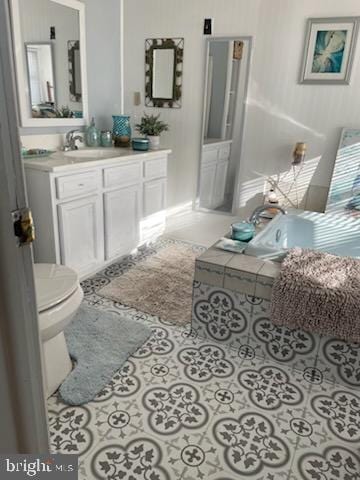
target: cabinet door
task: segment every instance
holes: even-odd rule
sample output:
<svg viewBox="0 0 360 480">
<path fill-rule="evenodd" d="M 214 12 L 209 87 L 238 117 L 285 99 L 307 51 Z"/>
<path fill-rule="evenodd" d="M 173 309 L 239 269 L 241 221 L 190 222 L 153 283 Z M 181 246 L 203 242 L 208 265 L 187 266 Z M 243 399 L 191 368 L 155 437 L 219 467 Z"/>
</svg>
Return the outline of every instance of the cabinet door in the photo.
<svg viewBox="0 0 360 480">
<path fill-rule="evenodd" d="M 98 264 L 103 261 L 103 223 L 102 204 L 100 196 L 96 195 L 58 205 L 59 233 L 61 257 L 61 263 L 75 269 L 81 275 L 88 273 Z"/>
<path fill-rule="evenodd" d="M 164 212 L 166 205 L 166 179 L 161 179 L 153 181 L 145 182 L 144 184 L 143 207 L 144 217 L 147 217 L 156 213 Z"/>
<path fill-rule="evenodd" d="M 213 208 L 216 208 L 223 204 L 225 199 L 225 196 L 227 177 L 229 161 L 219 162 L 216 168 L 215 184 L 214 191 L 213 204 Z"/>
<path fill-rule="evenodd" d="M 139 237 L 140 207 L 140 185 L 136 185 L 128 187 L 124 187 L 104 194 L 105 230 L 106 260 L 119 256 L 127 254 L 138 245 Z"/>
<path fill-rule="evenodd" d="M 207 208 L 212 208 L 214 200 L 214 193 L 216 173 L 216 164 L 209 164 L 211 165 L 201 167 L 200 186 L 200 207 Z"/>
</svg>

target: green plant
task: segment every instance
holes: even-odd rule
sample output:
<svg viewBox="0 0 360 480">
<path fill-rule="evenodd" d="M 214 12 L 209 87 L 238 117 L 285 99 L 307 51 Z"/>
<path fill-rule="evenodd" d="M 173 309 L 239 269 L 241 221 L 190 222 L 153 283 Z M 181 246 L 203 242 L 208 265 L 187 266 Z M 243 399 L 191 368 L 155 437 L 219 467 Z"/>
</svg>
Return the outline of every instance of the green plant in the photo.
<svg viewBox="0 0 360 480">
<path fill-rule="evenodd" d="M 61 118 L 70 118 L 74 117 L 74 115 L 73 113 L 67 105 L 66 106 L 62 106 L 59 108 L 55 108 L 55 111 L 56 117 Z"/>
<path fill-rule="evenodd" d="M 140 133 L 145 135 L 156 136 L 160 135 L 164 131 L 168 131 L 169 128 L 167 124 L 159 119 L 160 115 L 147 115 L 145 112 L 144 115 L 141 119 L 140 123 L 136 125 L 136 128 Z"/>
</svg>

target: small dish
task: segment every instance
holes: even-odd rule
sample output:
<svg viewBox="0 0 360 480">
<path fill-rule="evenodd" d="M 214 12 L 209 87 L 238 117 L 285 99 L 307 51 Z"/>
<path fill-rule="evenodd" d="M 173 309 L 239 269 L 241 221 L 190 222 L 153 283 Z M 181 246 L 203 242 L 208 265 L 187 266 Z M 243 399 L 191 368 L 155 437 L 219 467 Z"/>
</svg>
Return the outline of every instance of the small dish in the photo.
<svg viewBox="0 0 360 480">
<path fill-rule="evenodd" d="M 44 149 L 30 149 L 22 153 L 22 157 L 25 159 L 36 158 L 42 158 L 47 157 L 54 153 L 55 153 L 55 151 Z"/>
</svg>

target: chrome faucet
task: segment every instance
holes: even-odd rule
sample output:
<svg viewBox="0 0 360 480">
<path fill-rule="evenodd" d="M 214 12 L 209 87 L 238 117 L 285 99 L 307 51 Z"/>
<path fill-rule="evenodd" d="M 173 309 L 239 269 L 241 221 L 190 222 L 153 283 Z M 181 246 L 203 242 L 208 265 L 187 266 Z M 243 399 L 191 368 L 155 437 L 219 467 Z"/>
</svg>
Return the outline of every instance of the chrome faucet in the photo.
<svg viewBox="0 0 360 480">
<path fill-rule="evenodd" d="M 77 150 L 78 146 L 76 145 L 76 141 L 78 140 L 83 143 L 83 138 L 79 135 L 74 135 L 75 133 L 80 132 L 80 130 L 74 129 L 66 133 L 66 142 L 63 148 L 64 151 L 68 151 Z"/>
<path fill-rule="evenodd" d="M 282 214 L 286 215 L 287 211 L 281 207 L 277 205 L 273 204 L 266 204 L 260 206 L 256 208 L 250 216 L 249 218 L 249 222 L 254 224 L 256 225 L 258 224 L 260 220 L 259 221 L 260 214 L 269 209 L 275 209 L 279 210 Z"/>
</svg>

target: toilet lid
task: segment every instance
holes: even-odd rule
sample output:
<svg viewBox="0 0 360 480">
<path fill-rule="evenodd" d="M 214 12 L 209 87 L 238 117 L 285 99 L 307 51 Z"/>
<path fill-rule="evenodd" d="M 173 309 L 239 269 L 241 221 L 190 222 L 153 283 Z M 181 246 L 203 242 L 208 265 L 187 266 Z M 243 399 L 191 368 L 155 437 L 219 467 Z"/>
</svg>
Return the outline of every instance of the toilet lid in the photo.
<svg viewBox="0 0 360 480">
<path fill-rule="evenodd" d="M 54 306 L 69 297 L 76 289 L 79 283 L 79 279 L 77 273 L 68 267 L 62 265 L 50 264 L 34 264 L 34 271 L 36 295 L 38 307 L 38 311 L 41 312 Z"/>
</svg>

